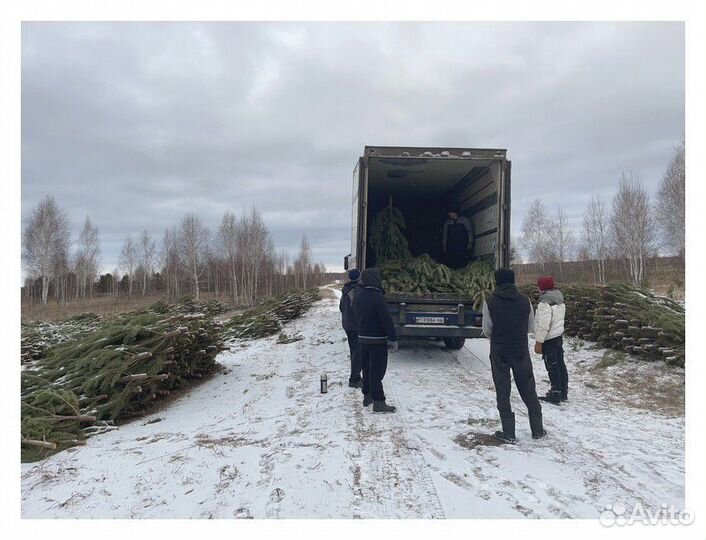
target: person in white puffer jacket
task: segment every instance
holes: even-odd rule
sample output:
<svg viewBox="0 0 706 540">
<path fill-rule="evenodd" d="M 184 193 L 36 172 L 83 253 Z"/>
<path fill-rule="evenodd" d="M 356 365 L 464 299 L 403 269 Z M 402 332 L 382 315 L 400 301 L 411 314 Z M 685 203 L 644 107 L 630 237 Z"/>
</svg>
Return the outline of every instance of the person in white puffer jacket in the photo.
<svg viewBox="0 0 706 540">
<path fill-rule="evenodd" d="M 538 399 L 557 405 L 568 399 L 568 373 L 564 359 L 563 342 L 564 323 L 566 307 L 563 296 L 560 290 L 556 288 L 554 279 L 550 276 L 543 276 L 538 279 L 537 285 L 540 291 L 540 298 L 537 306 L 535 318 L 535 353 L 542 355 L 550 379 L 551 387 L 547 394 Z"/>
</svg>

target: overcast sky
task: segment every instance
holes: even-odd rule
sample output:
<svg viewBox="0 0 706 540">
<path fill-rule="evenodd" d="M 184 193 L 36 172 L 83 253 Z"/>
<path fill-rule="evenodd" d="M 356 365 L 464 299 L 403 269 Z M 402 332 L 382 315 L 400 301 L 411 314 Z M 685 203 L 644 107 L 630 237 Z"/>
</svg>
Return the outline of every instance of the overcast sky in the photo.
<svg viewBox="0 0 706 540">
<path fill-rule="evenodd" d="M 536 196 L 554 210 L 561 204 L 576 226 L 592 193 L 610 198 L 622 171 L 637 173 L 653 193 L 684 128 L 684 32 L 682 23 L 23 23 L 22 37 L 22 216 L 47 194 L 54 195 L 72 218 L 75 234 L 87 214 L 100 228 L 104 270 L 115 267 L 123 238 L 146 228 L 159 238 L 188 211 L 198 213 L 213 230 L 226 209 L 238 214 L 256 204 L 270 229 L 277 248 L 295 252 L 302 233 L 309 236 L 316 259 L 338 269 L 350 248 L 351 178 L 354 165 L 365 144 L 507 148 L 513 164 L 513 233 L 518 234 L 524 212 Z"/>
</svg>

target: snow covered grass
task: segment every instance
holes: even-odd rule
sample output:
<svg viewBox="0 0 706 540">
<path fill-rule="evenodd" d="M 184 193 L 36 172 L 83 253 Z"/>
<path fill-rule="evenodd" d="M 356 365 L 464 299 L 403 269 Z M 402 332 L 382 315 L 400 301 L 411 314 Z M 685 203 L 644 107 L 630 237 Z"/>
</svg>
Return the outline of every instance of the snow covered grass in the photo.
<svg viewBox="0 0 706 540">
<path fill-rule="evenodd" d="M 174 401 L 168 408 L 112 432 L 90 438 L 87 445 L 62 452 L 42 462 L 22 465 L 22 517 L 215 517 L 219 518 L 266 517 L 411 517 L 597 517 L 604 506 L 618 501 L 656 509 L 663 503 L 684 507 L 684 437 L 683 394 L 684 370 L 620 357 L 605 361 L 605 350 L 571 339 L 565 346 L 570 378 L 570 401 L 560 406 L 544 405 L 546 439 L 531 440 L 526 411 L 514 390 L 513 403 L 517 416 L 518 445 L 502 445 L 489 436 L 499 426 L 485 340 L 474 340 L 459 351 L 449 351 L 437 342 L 403 342 L 398 353 L 391 356 L 385 386 L 389 401 L 399 406 L 397 415 L 375 415 L 361 406 L 361 391 L 347 388 L 348 354 L 335 296 L 334 290 L 303 317 L 285 326 L 284 333 L 303 339 L 278 345 L 278 335 L 254 341 L 237 342 L 218 358 L 225 371 Z M 540 394 L 549 386 L 541 359 L 535 357 L 535 374 Z M 329 393 L 319 394 L 319 376 L 328 374 Z"/>
</svg>

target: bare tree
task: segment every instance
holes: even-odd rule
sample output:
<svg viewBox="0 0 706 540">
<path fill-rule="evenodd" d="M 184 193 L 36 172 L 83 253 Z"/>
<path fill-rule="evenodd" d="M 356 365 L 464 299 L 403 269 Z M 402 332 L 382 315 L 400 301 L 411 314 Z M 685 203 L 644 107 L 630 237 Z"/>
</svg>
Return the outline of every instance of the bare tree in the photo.
<svg viewBox="0 0 706 540">
<path fill-rule="evenodd" d="M 87 216 L 82 229 L 79 235 L 77 252 L 75 258 L 75 265 L 77 278 L 78 282 L 77 293 L 80 297 L 92 296 L 93 284 L 97 276 L 100 257 L 99 230 L 93 225 L 89 217 Z"/>
<path fill-rule="evenodd" d="M 238 304 L 238 272 L 239 236 L 238 223 L 234 215 L 229 212 L 227 212 L 223 215 L 217 236 L 220 248 L 222 249 L 228 270 L 228 274 L 231 285 L 232 294 L 234 303 Z"/>
<path fill-rule="evenodd" d="M 685 252 L 685 140 L 682 138 L 671 159 L 664 174 L 657 193 L 656 213 L 663 233 L 664 246 L 671 252 L 683 257 Z"/>
<path fill-rule="evenodd" d="M 175 299 L 179 294 L 179 270 L 180 268 L 178 242 L 178 233 L 176 227 L 170 227 L 164 233 L 160 255 L 161 255 L 162 263 L 168 298 Z"/>
<path fill-rule="evenodd" d="M 559 274 L 563 279 L 563 268 L 562 263 L 571 260 L 575 252 L 575 239 L 573 230 L 563 209 L 560 206 L 555 217 L 549 220 L 549 228 L 548 232 L 549 244 L 547 250 L 549 258 L 559 264 Z"/>
<path fill-rule="evenodd" d="M 119 294 L 120 278 L 119 267 L 115 267 L 112 273 L 111 280 L 111 294 L 117 298 Z"/>
<path fill-rule="evenodd" d="M 133 288 L 134 279 L 139 257 L 137 246 L 129 234 L 125 239 L 121 250 L 120 259 L 120 265 L 127 275 L 128 281 L 128 297 L 131 297 Z"/>
<path fill-rule="evenodd" d="M 257 209 L 253 207 L 250 212 L 242 216 L 238 229 L 239 237 L 238 249 L 241 255 L 241 262 L 243 270 L 241 274 L 241 288 L 245 300 L 249 303 L 254 302 L 261 283 L 261 271 L 267 260 L 271 258 L 274 247 L 268 230 Z"/>
<path fill-rule="evenodd" d="M 623 173 L 619 185 L 618 190 L 612 201 L 611 229 L 616 250 L 626 262 L 629 279 L 636 285 L 643 285 L 645 278 L 645 261 L 655 248 L 656 232 L 656 225 L 648 193 L 637 176 L 633 175 L 627 176 Z"/>
<path fill-rule="evenodd" d="M 139 263 L 142 271 L 142 296 L 146 294 L 148 276 L 150 276 L 153 270 L 154 262 L 156 251 L 156 243 L 152 238 L 150 233 L 145 229 L 141 234 L 137 248 L 138 250 Z"/>
<path fill-rule="evenodd" d="M 189 213 L 182 220 L 179 231 L 179 247 L 180 259 L 192 282 L 194 295 L 197 301 L 200 297 L 200 287 L 199 282 L 205 268 L 204 264 L 208 256 L 209 248 L 209 232 L 199 217 L 193 214 Z"/>
<path fill-rule="evenodd" d="M 47 304 L 50 282 L 57 279 L 56 271 L 61 269 L 61 261 L 65 259 L 69 244 L 70 236 L 70 228 L 67 214 L 57 204 L 53 197 L 47 196 L 33 209 L 27 221 L 23 236 L 23 260 L 26 265 L 28 272 L 32 277 L 41 279 L 42 286 L 41 299 L 42 304 Z"/>
<path fill-rule="evenodd" d="M 512 236 L 510 242 L 509 251 L 508 255 L 509 261 L 508 261 L 511 266 L 514 264 L 522 264 L 523 261 L 521 252 L 517 247 L 521 242 L 514 236 Z"/>
<path fill-rule="evenodd" d="M 288 288 L 289 264 L 290 260 L 290 256 L 288 251 L 283 248 L 280 252 L 278 259 L 278 268 L 280 276 L 282 281 L 281 286 L 281 290 L 287 290 Z"/>
<path fill-rule="evenodd" d="M 307 276 L 311 269 L 311 250 L 309 242 L 305 234 L 303 235 L 301 241 L 297 260 L 298 260 L 300 271 L 302 275 L 302 280 L 303 288 L 307 289 Z"/>
<path fill-rule="evenodd" d="M 606 269 L 610 246 L 610 225 L 608 213 L 605 203 L 598 197 L 592 197 L 585 211 L 583 218 L 583 246 L 585 249 L 587 258 L 595 261 L 596 278 L 599 283 L 606 283 Z"/>
<path fill-rule="evenodd" d="M 546 210 L 541 200 L 535 199 L 529 209 L 523 221 L 522 228 L 522 241 L 525 247 L 529 261 L 541 264 L 542 270 L 549 257 L 549 244 L 550 240 L 549 235 L 550 220 L 548 219 Z"/>
</svg>

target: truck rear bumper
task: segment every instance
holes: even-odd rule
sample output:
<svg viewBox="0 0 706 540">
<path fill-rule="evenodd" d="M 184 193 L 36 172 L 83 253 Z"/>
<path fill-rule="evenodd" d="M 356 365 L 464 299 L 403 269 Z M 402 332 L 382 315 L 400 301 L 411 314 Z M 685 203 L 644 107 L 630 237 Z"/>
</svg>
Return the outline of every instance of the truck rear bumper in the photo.
<svg viewBox="0 0 706 540">
<path fill-rule="evenodd" d="M 401 337 L 437 337 L 441 338 L 448 337 L 478 338 L 482 336 L 482 329 L 478 327 L 464 326 L 458 326 L 448 325 L 446 326 L 406 324 L 408 325 L 396 326 L 397 335 Z"/>
</svg>

